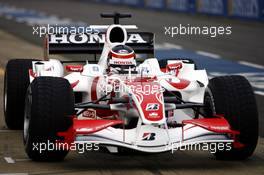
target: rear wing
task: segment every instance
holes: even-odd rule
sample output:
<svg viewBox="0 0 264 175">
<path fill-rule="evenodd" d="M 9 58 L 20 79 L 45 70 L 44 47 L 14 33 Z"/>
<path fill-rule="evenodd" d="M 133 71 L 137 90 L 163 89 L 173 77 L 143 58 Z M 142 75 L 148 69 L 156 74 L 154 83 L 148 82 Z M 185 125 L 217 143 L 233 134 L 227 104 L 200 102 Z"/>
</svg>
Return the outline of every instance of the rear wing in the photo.
<svg viewBox="0 0 264 175">
<path fill-rule="evenodd" d="M 87 34 L 84 33 L 80 34 L 55 34 L 47 35 L 46 38 L 46 44 L 45 49 L 47 53 L 45 54 L 101 54 L 104 46 L 105 40 L 105 33 L 91 34 Z M 136 54 L 147 54 L 154 55 L 154 34 L 149 32 L 128 32 L 127 35 L 128 35 L 126 45 L 127 45 L 133 48 Z"/>
</svg>

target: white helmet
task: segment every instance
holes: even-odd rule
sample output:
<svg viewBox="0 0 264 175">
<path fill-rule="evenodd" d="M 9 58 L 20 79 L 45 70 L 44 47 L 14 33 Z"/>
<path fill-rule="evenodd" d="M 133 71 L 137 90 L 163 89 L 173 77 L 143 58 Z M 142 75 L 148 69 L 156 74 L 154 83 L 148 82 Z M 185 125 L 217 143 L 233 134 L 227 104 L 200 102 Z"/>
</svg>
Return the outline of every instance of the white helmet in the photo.
<svg viewBox="0 0 264 175">
<path fill-rule="evenodd" d="M 111 73 L 113 69 L 115 72 L 122 73 L 127 73 L 128 69 L 135 68 L 136 66 L 135 54 L 134 50 L 130 47 L 125 45 L 117 45 L 112 48 L 108 56 L 108 65 Z"/>
</svg>

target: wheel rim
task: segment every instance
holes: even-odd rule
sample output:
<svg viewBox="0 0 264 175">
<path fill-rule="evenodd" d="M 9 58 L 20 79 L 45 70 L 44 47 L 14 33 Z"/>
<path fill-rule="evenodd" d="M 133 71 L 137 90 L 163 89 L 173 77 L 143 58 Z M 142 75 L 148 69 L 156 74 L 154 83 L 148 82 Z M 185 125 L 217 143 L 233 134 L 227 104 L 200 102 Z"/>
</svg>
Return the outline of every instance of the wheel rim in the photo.
<svg viewBox="0 0 264 175">
<path fill-rule="evenodd" d="M 24 126 L 23 135 L 24 143 L 27 143 L 29 136 L 29 127 L 31 116 L 31 111 L 32 99 L 32 95 L 31 90 L 29 87 L 27 93 L 26 97 L 25 104 L 24 121 Z"/>
<path fill-rule="evenodd" d="M 7 75 L 5 72 L 4 83 L 4 114 L 6 115 L 7 101 Z"/>
<path fill-rule="evenodd" d="M 215 107 L 214 100 L 211 90 L 208 88 L 206 88 L 204 103 L 205 107 L 203 110 L 203 112 L 208 116 L 206 117 L 210 116 L 208 117 L 215 115 L 216 113 Z"/>
</svg>

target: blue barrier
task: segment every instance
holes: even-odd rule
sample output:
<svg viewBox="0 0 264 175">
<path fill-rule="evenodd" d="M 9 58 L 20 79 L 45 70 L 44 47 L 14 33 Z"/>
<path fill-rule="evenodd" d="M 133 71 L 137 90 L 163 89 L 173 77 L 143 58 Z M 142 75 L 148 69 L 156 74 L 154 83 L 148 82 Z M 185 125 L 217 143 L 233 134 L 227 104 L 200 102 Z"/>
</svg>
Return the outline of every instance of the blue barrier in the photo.
<svg viewBox="0 0 264 175">
<path fill-rule="evenodd" d="M 229 5 L 228 16 L 238 18 L 254 19 L 258 19 L 263 20 L 264 1 L 262 0 L 229 0 Z"/>
<path fill-rule="evenodd" d="M 92 1 L 99 2 L 117 4 L 121 4 L 138 7 L 144 8 L 148 8 L 160 10 L 166 10 L 187 13 L 191 13 L 195 14 L 196 13 L 201 14 L 212 15 L 223 16 L 231 18 L 243 19 L 254 20 L 264 21 L 264 0 L 94 0 Z"/>
<path fill-rule="evenodd" d="M 149 8 L 158 9 L 164 9 L 166 5 L 166 1 L 162 0 L 144 0 L 144 3 L 145 7 Z"/>
<path fill-rule="evenodd" d="M 109 3 L 118 4 L 119 4 L 123 1 L 121 0 L 105 0 L 105 2 Z"/>
<path fill-rule="evenodd" d="M 195 5 L 195 0 L 167 0 L 166 3 L 167 1 L 166 5 L 166 9 L 174 11 L 183 12 L 194 13 L 195 11 L 196 3 Z"/>
<path fill-rule="evenodd" d="M 227 10 L 228 6 L 227 4 L 227 0 L 196 0 L 196 13 L 199 13 L 212 15 L 227 16 Z"/>
<path fill-rule="evenodd" d="M 123 0 L 123 2 L 122 3 L 126 5 L 133 6 L 141 7 L 144 6 L 144 2 L 141 0 Z"/>
</svg>

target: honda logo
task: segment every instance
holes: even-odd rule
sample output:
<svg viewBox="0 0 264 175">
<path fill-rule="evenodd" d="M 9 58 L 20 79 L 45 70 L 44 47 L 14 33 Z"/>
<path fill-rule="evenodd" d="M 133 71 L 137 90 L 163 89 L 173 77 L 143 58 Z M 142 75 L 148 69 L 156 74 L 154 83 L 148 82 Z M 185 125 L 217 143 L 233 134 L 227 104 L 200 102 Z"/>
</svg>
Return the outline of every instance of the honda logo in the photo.
<svg viewBox="0 0 264 175">
<path fill-rule="evenodd" d="M 49 43 L 52 44 L 69 44 L 71 43 L 76 44 L 80 44 L 91 43 L 89 44 L 96 43 L 104 43 L 105 41 L 105 34 L 100 35 L 96 34 L 74 34 L 70 35 L 64 34 L 59 35 L 54 34 L 50 35 Z M 128 38 L 127 43 L 147 43 L 142 37 L 140 34 L 128 34 Z"/>
</svg>

